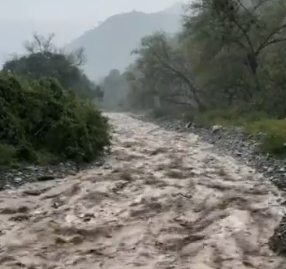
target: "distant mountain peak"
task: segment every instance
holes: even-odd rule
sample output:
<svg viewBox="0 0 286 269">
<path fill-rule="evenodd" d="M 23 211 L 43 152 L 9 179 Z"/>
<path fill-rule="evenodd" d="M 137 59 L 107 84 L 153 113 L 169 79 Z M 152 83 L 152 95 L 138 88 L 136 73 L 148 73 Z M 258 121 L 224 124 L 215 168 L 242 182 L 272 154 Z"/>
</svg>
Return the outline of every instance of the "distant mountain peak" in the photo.
<svg viewBox="0 0 286 269">
<path fill-rule="evenodd" d="M 114 15 L 108 18 L 95 27 L 95 28 L 84 33 L 65 47 L 68 52 L 79 48 L 80 47 L 84 48 L 87 61 L 83 68 L 88 76 L 93 79 L 107 75 L 111 69 L 116 69 L 123 71 L 128 65 L 134 61 L 134 55 L 131 55 L 131 51 L 135 49 L 140 43 L 141 38 L 151 34 L 158 30 L 164 31 L 171 34 L 179 31 L 181 26 L 181 13 L 178 5 L 174 5 L 165 11 L 150 14 L 134 10 L 127 12 Z"/>
</svg>

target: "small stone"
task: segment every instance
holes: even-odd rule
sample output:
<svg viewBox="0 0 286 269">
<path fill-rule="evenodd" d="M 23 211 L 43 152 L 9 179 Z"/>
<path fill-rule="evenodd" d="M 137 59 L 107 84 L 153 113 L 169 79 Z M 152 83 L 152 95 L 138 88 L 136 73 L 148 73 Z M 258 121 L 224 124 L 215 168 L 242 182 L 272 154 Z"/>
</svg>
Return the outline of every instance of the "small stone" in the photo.
<svg viewBox="0 0 286 269">
<path fill-rule="evenodd" d="M 274 168 L 272 167 L 268 167 L 267 169 L 267 173 L 268 171 L 269 173 L 274 171 Z"/>
<path fill-rule="evenodd" d="M 38 169 L 38 168 L 34 166 L 29 166 L 25 168 L 28 170 L 35 171 L 39 170 Z"/>
<path fill-rule="evenodd" d="M 222 126 L 220 125 L 214 125 L 212 128 L 212 132 L 213 134 L 218 132 L 218 131 L 222 129 Z"/>
<path fill-rule="evenodd" d="M 102 167 L 102 168 L 108 170 L 106 169 L 111 169 L 113 167 L 109 164 L 104 164 Z"/>
<path fill-rule="evenodd" d="M 22 182 L 22 178 L 21 177 L 18 177 L 14 178 L 14 180 L 17 184 L 18 183 Z"/>
</svg>

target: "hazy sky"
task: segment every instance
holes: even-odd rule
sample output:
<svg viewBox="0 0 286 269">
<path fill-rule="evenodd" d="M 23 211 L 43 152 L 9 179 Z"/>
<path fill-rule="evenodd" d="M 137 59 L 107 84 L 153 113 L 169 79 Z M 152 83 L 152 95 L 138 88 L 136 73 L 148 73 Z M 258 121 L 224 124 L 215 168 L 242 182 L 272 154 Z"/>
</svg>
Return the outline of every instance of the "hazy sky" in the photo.
<svg viewBox="0 0 286 269">
<path fill-rule="evenodd" d="M 130 11 L 134 9 L 147 12 L 152 12 L 161 10 L 171 5 L 177 1 L 175 0 L 0 0 L 0 21 L 2 25 L 1 30 L 5 22 L 7 26 L 12 25 L 13 28 L 22 28 L 26 32 L 26 28 L 32 28 L 36 31 L 42 30 L 42 32 L 55 32 L 61 42 L 71 39 L 82 33 L 84 31 L 96 26 L 98 22 L 103 20 L 112 15 L 118 13 Z"/>
<path fill-rule="evenodd" d="M 14 52 L 19 53 L 23 52 L 23 44 L 27 39 L 31 39 L 33 32 L 37 32 L 46 36 L 51 33 L 56 33 L 54 41 L 57 45 L 63 45 L 78 37 L 86 31 L 93 28 L 99 24 L 97 23 L 104 20 L 110 16 L 119 13 L 132 11 L 134 9 L 138 11 L 151 12 L 159 11 L 168 7 L 177 2 L 184 2 L 188 0 L 95 0 L 0 0 L 0 35 L 1 39 L 0 46 L 0 64 Z"/>
</svg>

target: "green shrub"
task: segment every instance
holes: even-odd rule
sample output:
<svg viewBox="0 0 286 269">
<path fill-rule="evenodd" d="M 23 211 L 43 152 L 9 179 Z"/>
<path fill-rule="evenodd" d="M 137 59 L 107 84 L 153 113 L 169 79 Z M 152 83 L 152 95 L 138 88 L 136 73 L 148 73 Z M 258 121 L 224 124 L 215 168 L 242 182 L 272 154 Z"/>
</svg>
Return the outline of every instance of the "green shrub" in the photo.
<svg viewBox="0 0 286 269">
<path fill-rule="evenodd" d="M 205 127 L 211 126 L 217 124 L 224 126 L 244 126 L 251 122 L 257 121 L 263 119 L 267 119 L 268 117 L 267 113 L 266 113 L 262 111 L 250 111 L 246 109 L 238 108 L 232 108 L 234 109 L 222 110 L 217 109 L 215 110 L 211 110 L 201 113 L 197 113 L 195 117 L 198 124 L 202 126 L 207 126 Z"/>
<path fill-rule="evenodd" d="M 263 153 L 269 153 L 272 155 L 279 157 L 286 157 L 286 147 L 285 145 L 286 141 L 286 137 L 279 134 L 267 134 L 262 143 L 260 147 Z"/>
<path fill-rule="evenodd" d="M 0 144 L 0 166 L 3 166 L 12 165 L 15 161 L 17 157 L 17 149 L 14 147 L 10 145 L 4 144 Z"/>
<path fill-rule="evenodd" d="M 265 133 L 266 135 L 261 144 L 261 150 L 266 153 L 271 153 L 269 154 L 282 157 L 286 156 L 286 121 L 284 120 L 269 119 L 265 119 L 263 120 L 257 121 L 249 124 L 245 127 L 246 132 L 253 134 L 258 133 Z"/>
<path fill-rule="evenodd" d="M 12 75 L 0 73 L 0 144 L 2 144 L 3 151 L 14 148 L 16 149 L 11 156 L 21 162 L 37 163 L 42 161 L 55 160 L 61 161 L 70 160 L 78 162 L 89 162 L 104 154 L 105 150 L 110 146 L 110 140 L 109 125 L 106 118 L 102 116 L 100 111 L 96 109 L 94 105 L 76 97 L 76 95 L 70 91 L 64 90 L 56 80 L 48 78 L 32 81 L 27 81 Z M 3 164 L 9 161 L 2 161 Z"/>
</svg>

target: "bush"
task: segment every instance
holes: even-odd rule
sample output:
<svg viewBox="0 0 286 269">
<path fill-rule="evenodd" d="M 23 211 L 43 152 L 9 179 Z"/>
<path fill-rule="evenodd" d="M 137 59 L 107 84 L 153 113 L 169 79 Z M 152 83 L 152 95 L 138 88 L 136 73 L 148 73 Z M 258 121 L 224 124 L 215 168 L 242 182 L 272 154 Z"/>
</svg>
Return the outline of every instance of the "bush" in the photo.
<svg viewBox="0 0 286 269">
<path fill-rule="evenodd" d="M 191 113 L 192 117 L 194 117 L 195 118 L 197 123 L 202 126 L 208 127 L 216 124 L 224 126 L 245 126 L 249 123 L 250 123 L 261 120 L 262 119 L 267 119 L 268 117 L 267 113 L 266 113 L 262 111 L 250 111 L 246 109 L 238 108 L 232 108 L 234 109 L 230 109 L 218 110 L 220 109 L 213 110 L 209 110 L 205 112 L 201 113 Z"/>
<path fill-rule="evenodd" d="M 11 165 L 13 164 L 15 160 L 17 155 L 17 151 L 16 148 L 10 145 L 4 144 L 0 144 L 0 166 L 4 166 Z"/>
<path fill-rule="evenodd" d="M 246 131 L 253 134 L 256 133 L 265 133 L 266 135 L 261 144 L 261 150 L 266 153 L 277 156 L 282 157 L 286 157 L 286 120 L 265 119 L 264 120 L 256 121 L 247 125 L 246 127 Z"/>
<path fill-rule="evenodd" d="M 32 81 L 28 81 L 11 74 L 0 73 L 0 149 L 1 153 L 0 164 L 4 165 L 16 160 L 18 162 L 39 163 L 53 161 L 62 161 L 71 160 L 77 162 L 90 162 L 103 154 L 110 145 L 109 125 L 106 118 L 96 109 L 94 105 L 80 99 L 72 92 L 63 89 L 55 79 L 47 78 Z"/>
</svg>

